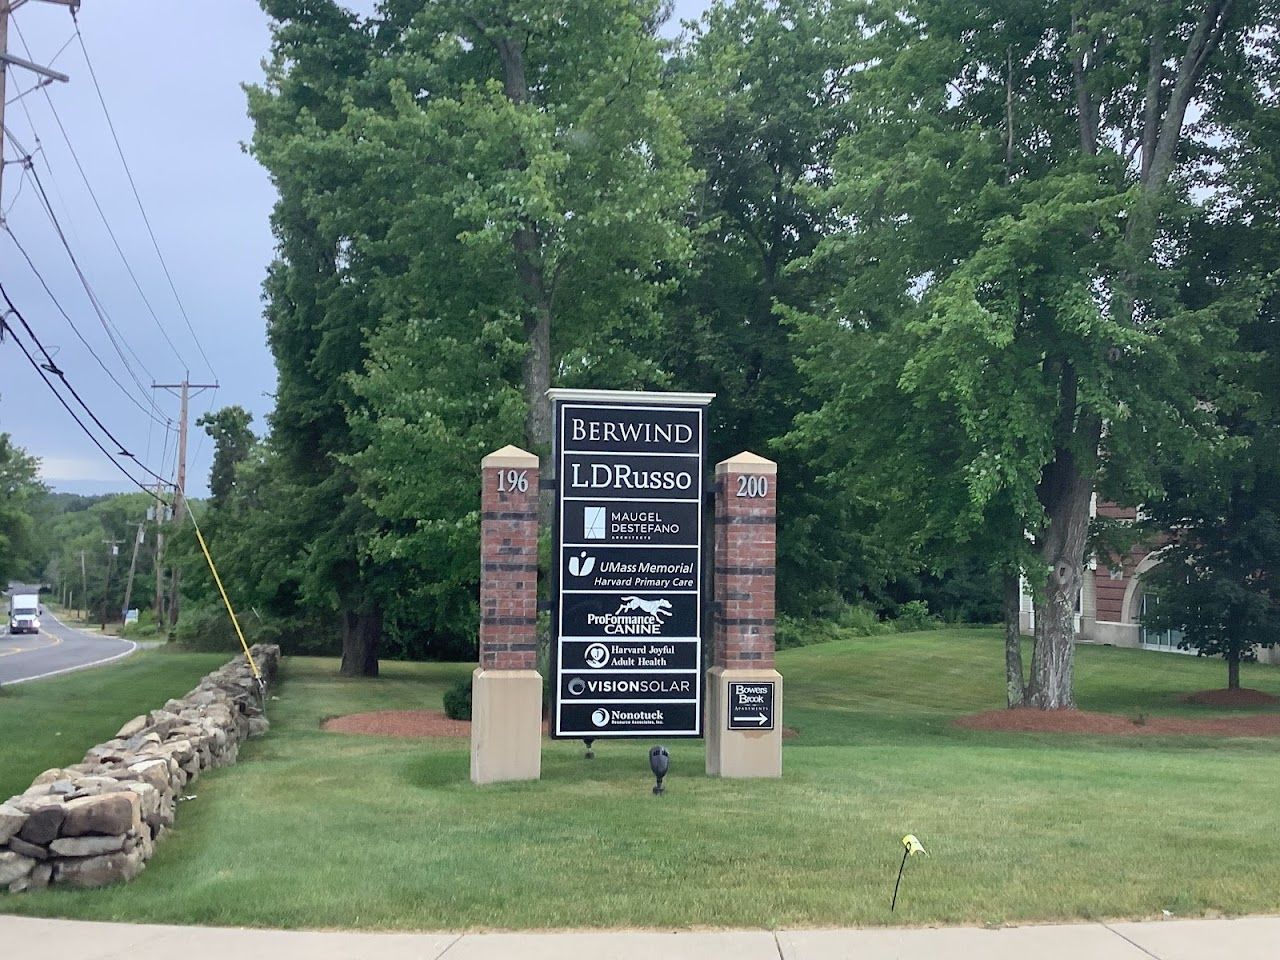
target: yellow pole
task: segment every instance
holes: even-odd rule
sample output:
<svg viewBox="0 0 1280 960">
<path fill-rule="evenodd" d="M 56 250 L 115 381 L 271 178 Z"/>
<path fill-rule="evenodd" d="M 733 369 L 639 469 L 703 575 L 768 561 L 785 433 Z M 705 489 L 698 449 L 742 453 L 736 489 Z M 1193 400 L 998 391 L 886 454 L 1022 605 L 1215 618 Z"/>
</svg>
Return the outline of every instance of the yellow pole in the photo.
<svg viewBox="0 0 1280 960">
<path fill-rule="evenodd" d="M 196 533 L 198 541 L 232 622 L 249 664 L 257 681 L 261 684 L 262 679 L 258 668 L 243 634 L 238 619 L 223 585 L 220 576 L 195 517 L 194 512 L 188 509 L 187 513 L 190 518 Z"/>
</svg>

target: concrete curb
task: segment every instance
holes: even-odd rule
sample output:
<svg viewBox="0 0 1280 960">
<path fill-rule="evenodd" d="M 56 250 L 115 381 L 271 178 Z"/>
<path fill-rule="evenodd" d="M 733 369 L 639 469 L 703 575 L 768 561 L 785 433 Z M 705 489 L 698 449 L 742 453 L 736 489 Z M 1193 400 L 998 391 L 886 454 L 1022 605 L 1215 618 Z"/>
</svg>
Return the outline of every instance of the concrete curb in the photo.
<svg viewBox="0 0 1280 960">
<path fill-rule="evenodd" d="M 190 960 L 335 960 L 375 956 L 383 960 L 498 960 L 514 957 L 530 960 L 717 960 L 934 960 L 953 957 L 988 960 L 1079 960 L 1274 960 L 1280 940 L 1280 917 L 1065 924 L 997 928 L 892 928 L 764 931 L 602 931 L 503 933 L 382 933 L 297 931 L 104 923 L 0 916 L 0 940 L 18 956 L 34 954 L 104 960 L 126 956 L 133 960 L 169 960 L 178 954 Z"/>
</svg>

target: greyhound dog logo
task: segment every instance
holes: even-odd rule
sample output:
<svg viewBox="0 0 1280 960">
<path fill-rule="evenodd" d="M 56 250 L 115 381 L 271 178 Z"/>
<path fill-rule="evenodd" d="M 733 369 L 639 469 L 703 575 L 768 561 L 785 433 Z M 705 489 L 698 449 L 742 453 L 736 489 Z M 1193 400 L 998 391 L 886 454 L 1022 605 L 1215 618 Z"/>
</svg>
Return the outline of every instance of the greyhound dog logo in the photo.
<svg viewBox="0 0 1280 960">
<path fill-rule="evenodd" d="M 662 598 L 651 600 L 647 600 L 634 596 L 624 596 L 615 614 L 621 614 L 625 612 L 642 611 L 651 616 L 661 618 L 672 614 L 672 606 L 669 600 Z"/>
<path fill-rule="evenodd" d="M 596 558 L 587 554 L 586 551 L 582 551 L 579 556 L 569 558 L 568 565 L 568 569 L 570 574 L 575 577 L 582 577 L 589 576 L 595 568 L 596 562 Z"/>
</svg>

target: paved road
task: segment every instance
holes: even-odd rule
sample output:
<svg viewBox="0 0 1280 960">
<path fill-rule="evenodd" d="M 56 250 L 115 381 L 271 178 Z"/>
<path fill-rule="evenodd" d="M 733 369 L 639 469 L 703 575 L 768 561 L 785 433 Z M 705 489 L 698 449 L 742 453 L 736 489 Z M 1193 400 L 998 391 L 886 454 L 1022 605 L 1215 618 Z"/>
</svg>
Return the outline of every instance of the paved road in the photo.
<svg viewBox="0 0 1280 960">
<path fill-rule="evenodd" d="M 40 634 L 8 634 L 7 621 L 2 624 L 4 632 L 0 634 L 0 684 L 20 683 L 111 662 L 133 653 L 138 645 L 131 641 L 102 636 L 68 627 L 56 619 L 47 609 L 41 617 L 41 630 Z"/>
<path fill-rule="evenodd" d="M 1280 917 L 1030 926 L 994 929 L 962 928 L 908 928 L 703 932 L 612 931 L 548 933 L 389 933 L 317 932 L 98 923 L 0 916 L 0 942 L 13 957 L 75 957 L 79 960 L 226 960 L 441 960 L 720 960 L 1017 960 L 1274 960 L 1280 940 Z M 19 894 L 14 897 L 40 897 L 44 894 Z"/>
</svg>

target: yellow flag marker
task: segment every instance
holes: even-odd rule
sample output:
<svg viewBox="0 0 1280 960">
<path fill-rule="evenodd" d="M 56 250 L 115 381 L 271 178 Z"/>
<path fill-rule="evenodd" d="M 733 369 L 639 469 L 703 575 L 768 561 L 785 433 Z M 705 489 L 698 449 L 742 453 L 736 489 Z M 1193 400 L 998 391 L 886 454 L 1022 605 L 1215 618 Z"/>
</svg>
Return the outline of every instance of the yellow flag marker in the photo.
<svg viewBox="0 0 1280 960">
<path fill-rule="evenodd" d="M 896 907 L 896 901 L 903 872 L 908 857 L 917 854 L 923 854 L 927 856 L 927 852 L 916 836 L 912 834 L 906 834 L 901 841 L 905 849 L 895 885 L 891 907 L 891 913 Z"/>
</svg>

